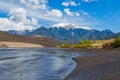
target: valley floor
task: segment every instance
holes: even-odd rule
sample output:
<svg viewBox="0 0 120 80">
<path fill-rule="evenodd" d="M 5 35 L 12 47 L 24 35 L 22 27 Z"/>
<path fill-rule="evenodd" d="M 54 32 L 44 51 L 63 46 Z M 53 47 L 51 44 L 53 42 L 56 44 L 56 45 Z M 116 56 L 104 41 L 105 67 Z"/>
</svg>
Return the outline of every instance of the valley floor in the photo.
<svg viewBox="0 0 120 80">
<path fill-rule="evenodd" d="M 80 52 L 85 52 L 90 54 L 94 54 L 94 56 L 78 57 L 74 58 L 75 61 L 76 59 L 77 65 L 77 66 L 71 74 L 66 77 L 65 80 L 120 80 L 120 48 L 116 48 L 118 49 L 93 49 L 89 50 L 85 49 L 65 49 L 65 51 Z"/>
<path fill-rule="evenodd" d="M 0 47 L 42 47 L 40 48 L 44 47 L 41 45 L 29 43 L 21 42 L 2 42 L 4 41 L 0 42 Z"/>
</svg>

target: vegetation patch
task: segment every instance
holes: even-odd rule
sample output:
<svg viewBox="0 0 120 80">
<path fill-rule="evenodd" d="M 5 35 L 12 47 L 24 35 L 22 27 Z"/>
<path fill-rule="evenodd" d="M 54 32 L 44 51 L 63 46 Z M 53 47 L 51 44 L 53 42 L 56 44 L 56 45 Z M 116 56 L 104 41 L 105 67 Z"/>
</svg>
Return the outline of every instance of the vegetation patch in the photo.
<svg viewBox="0 0 120 80">
<path fill-rule="evenodd" d="M 102 40 L 80 40 L 78 44 L 73 44 L 65 43 L 65 42 L 60 44 L 60 48 L 89 48 L 91 49 L 96 48 L 94 49 L 98 48 L 100 49 L 101 48 L 115 48 L 120 47 L 120 38 L 114 38 L 116 39 Z"/>
<path fill-rule="evenodd" d="M 73 44 L 65 43 L 61 43 L 60 46 L 62 48 L 87 48 L 91 47 L 91 40 L 79 40 L 81 41 L 77 44 Z"/>
<path fill-rule="evenodd" d="M 112 41 L 114 42 L 104 44 L 103 47 L 104 48 L 115 48 L 120 47 L 120 38 L 116 38 Z"/>
</svg>

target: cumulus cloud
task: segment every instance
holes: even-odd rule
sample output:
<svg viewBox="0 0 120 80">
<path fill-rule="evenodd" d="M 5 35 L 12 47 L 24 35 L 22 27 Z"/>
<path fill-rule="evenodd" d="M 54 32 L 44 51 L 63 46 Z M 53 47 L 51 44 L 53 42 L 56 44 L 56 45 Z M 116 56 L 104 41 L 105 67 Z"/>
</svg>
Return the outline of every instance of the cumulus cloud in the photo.
<svg viewBox="0 0 120 80">
<path fill-rule="evenodd" d="M 80 14 L 76 12 L 71 12 L 69 8 L 65 8 L 64 11 L 68 16 L 80 16 Z"/>
<path fill-rule="evenodd" d="M 62 2 L 62 5 L 67 7 L 70 6 L 79 6 L 80 4 L 81 3 L 77 3 L 74 1 L 64 1 L 66 2 Z"/>
<path fill-rule="evenodd" d="M 13 30 L 23 30 L 27 29 L 31 30 L 32 29 L 36 26 L 38 25 L 36 24 L 38 24 L 36 19 L 34 18 L 32 18 L 28 19 L 26 15 L 27 12 L 22 8 L 14 8 L 16 9 L 11 9 L 9 13 L 10 15 L 10 17 L 8 18 L 0 18 L 0 22 L 1 26 L 0 25 L 0 30 L 5 30 L 5 31 L 10 29 Z"/>
<path fill-rule="evenodd" d="M 63 15 L 61 11 L 57 9 L 53 9 L 50 11 L 48 11 L 48 16 L 56 17 L 60 17 L 59 18 L 63 16 L 61 15 Z"/>
<path fill-rule="evenodd" d="M 42 10 L 47 9 L 46 2 L 47 4 L 47 0 L 20 0 L 21 3 L 30 8 L 35 9 L 44 9 Z"/>
<path fill-rule="evenodd" d="M 11 15 L 10 18 L 12 20 L 16 22 L 21 22 L 26 20 L 26 11 L 22 8 L 14 8 L 16 9 L 11 9 L 9 13 Z"/>
</svg>

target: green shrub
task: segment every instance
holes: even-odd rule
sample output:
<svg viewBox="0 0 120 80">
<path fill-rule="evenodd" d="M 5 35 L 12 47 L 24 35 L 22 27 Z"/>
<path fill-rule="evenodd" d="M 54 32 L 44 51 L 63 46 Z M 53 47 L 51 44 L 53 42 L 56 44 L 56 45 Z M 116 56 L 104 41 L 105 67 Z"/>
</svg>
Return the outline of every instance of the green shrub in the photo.
<svg viewBox="0 0 120 80">
<path fill-rule="evenodd" d="M 62 48 L 68 48 L 69 46 L 69 44 L 65 43 L 61 43 L 60 46 Z"/>
<path fill-rule="evenodd" d="M 80 43 L 79 44 L 81 48 L 85 48 L 90 47 L 92 42 L 89 40 L 80 40 Z"/>
<path fill-rule="evenodd" d="M 120 47 L 120 38 L 115 38 L 113 42 L 109 43 L 105 43 L 103 46 L 103 48 L 115 48 Z"/>
<path fill-rule="evenodd" d="M 92 42 L 89 40 L 80 40 L 79 44 L 90 44 Z"/>
<path fill-rule="evenodd" d="M 111 47 L 115 48 L 120 47 L 120 38 L 116 38 L 111 44 Z"/>
<path fill-rule="evenodd" d="M 77 44 L 71 44 L 65 43 L 61 43 L 60 47 L 63 48 L 86 48 L 91 47 L 91 41 L 89 40 L 79 40 L 81 41 Z"/>
</svg>

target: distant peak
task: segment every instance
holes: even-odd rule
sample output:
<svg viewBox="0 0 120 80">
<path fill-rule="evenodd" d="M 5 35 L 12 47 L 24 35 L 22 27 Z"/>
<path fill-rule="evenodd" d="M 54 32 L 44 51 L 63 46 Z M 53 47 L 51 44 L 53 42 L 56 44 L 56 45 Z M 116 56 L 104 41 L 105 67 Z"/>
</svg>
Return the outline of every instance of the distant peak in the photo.
<svg viewBox="0 0 120 80">
<path fill-rule="evenodd" d="M 55 24 L 51 27 L 57 27 L 57 28 L 61 27 L 66 28 L 74 28 L 75 25 L 70 23 L 57 23 L 59 24 Z"/>
<path fill-rule="evenodd" d="M 60 27 L 67 29 L 71 29 L 72 27 L 72 29 L 77 28 L 79 28 L 87 30 L 93 30 L 91 28 L 87 26 L 83 26 L 81 27 L 71 23 L 57 23 L 59 24 L 55 24 L 51 27 L 61 28 Z"/>
</svg>

